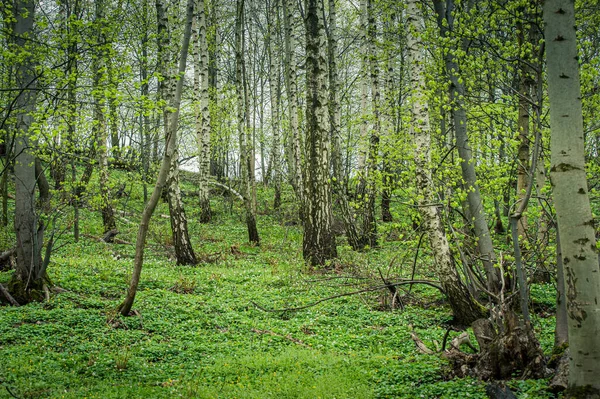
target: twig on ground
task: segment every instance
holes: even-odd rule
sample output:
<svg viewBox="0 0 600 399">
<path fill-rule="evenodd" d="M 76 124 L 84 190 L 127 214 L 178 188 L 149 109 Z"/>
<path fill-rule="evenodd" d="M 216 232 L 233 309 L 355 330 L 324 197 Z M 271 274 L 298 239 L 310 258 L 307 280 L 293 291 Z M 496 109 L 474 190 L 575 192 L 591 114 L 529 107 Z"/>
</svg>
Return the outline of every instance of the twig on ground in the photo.
<svg viewBox="0 0 600 399">
<path fill-rule="evenodd" d="M 306 309 L 317 305 L 326 301 L 342 297 L 354 295 L 367 292 L 377 291 L 383 289 L 389 289 L 389 286 L 398 286 L 410 284 L 422 284 L 431 286 L 443 292 L 443 288 L 435 282 L 427 280 L 407 280 L 393 283 L 380 286 L 371 287 L 360 290 L 349 292 L 339 294 L 324 298 L 307 305 L 297 307 L 277 309 L 269 309 L 264 307 L 253 301 L 250 302 L 259 309 L 266 312 L 275 312 L 296 311 Z"/>
</svg>

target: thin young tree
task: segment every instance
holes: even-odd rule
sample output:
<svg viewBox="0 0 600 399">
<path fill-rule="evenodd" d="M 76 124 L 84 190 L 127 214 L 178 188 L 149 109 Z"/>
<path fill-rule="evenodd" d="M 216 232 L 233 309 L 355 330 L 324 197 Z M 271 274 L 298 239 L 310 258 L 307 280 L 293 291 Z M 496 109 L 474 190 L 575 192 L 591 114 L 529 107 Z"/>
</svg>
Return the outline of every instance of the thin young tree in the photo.
<svg viewBox="0 0 600 399">
<path fill-rule="evenodd" d="M 285 80 L 288 102 L 289 122 L 290 126 L 289 145 L 291 148 L 291 163 L 290 161 L 291 182 L 297 197 L 300 203 L 300 216 L 302 217 L 304 205 L 304 183 L 302 173 L 302 148 L 299 124 L 298 113 L 298 87 L 297 62 L 295 51 L 298 40 L 295 29 L 296 24 L 295 1 L 291 0 L 282 0 L 283 6 L 284 27 L 285 31 L 284 39 L 285 55 Z"/>
<path fill-rule="evenodd" d="M 171 99 L 169 104 L 173 111 L 167 115 L 169 119 L 169 123 L 164 125 L 167 129 L 166 134 L 165 149 L 156 183 L 152 193 L 143 211 L 136 239 L 136 246 L 134 262 L 134 267 L 127 295 L 123 303 L 119 306 L 118 311 L 124 316 L 128 316 L 133 305 L 141 275 L 143 263 L 145 245 L 150 221 L 159 200 L 165 187 L 170 167 L 174 156 L 177 139 L 177 131 L 180 107 L 188 52 L 191 33 L 192 21 L 194 10 L 194 0 L 188 0 L 186 8 L 186 20 L 180 54 L 178 71 L 181 77 L 177 82 L 174 95 Z"/>
<path fill-rule="evenodd" d="M 170 105 L 178 87 L 179 82 L 183 79 L 181 71 L 175 72 L 170 61 L 173 51 L 169 51 L 173 44 L 169 42 L 171 35 L 171 29 L 168 16 L 168 3 L 164 0 L 157 0 L 156 5 L 157 13 L 159 54 L 158 58 L 159 64 L 158 69 L 164 79 L 159 86 L 160 97 L 164 101 L 163 112 L 163 120 L 166 140 L 172 129 L 170 125 L 173 121 L 170 115 L 174 112 L 174 108 Z M 175 142 L 174 154 L 171 160 L 171 166 L 167 178 L 167 198 L 170 215 L 170 221 L 177 264 L 184 265 L 196 264 L 197 262 L 189 236 L 187 221 L 182 198 L 179 181 L 179 159 L 178 142 Z"/>
<path fill-rule="evenodd" d="M 236 91 L 237 97 L 239 149 L 240 153 L 240 174 L 246 217 L 246 222 L 248 230 L 249 241 L 256 245 L 260 245 L 260 239 L 256 224 L 256 208 L 253 167 L 252 150 L 252 144 L 248 132 L 249 109 L 244 54 L 245 43 L 244 26 L 244 0 L 237 0 L 236 7 L 235 44 L 236 72 Z"/>
<path fill-rule="evenodd" d="M 268 26 L 267 45 L 269 60 L 269 87 L 271 111 L 272 146 L 271 155 L 273 185 L 275 192 L 274 197 L 273 208 L 278 209 L 281 204 L 281 152 L 280 145 L 281 141 L 280 120 L 280 82 L 279 63 L 277 57 L 276 37 L 278 17 L 278 0 L 273 0 L 267 3 L 267 22 Z"/>
<path fill-rule="evenodd" d="M 97 43 L 96 50 L 92 57 L 92 64 L 94 88 L 93 92 L 94 104 L 94 136 L 97 140 L 95 144 L 99 171 L 98 170 L 99 178 L 101 211 L 104 229 L 104 233 L 116 229 L 116 225 L 113 208 L 110 200 L 107 146 L 108 134 L 105 111 L 106 100 L 105 93 L 108 82 L 108 77 L 106 73 L 106 63 L 109 56 L 106 34 L 105 5 L 104 0 L 95 0 L 95 19 L 96 37 Z"/>
</svg>

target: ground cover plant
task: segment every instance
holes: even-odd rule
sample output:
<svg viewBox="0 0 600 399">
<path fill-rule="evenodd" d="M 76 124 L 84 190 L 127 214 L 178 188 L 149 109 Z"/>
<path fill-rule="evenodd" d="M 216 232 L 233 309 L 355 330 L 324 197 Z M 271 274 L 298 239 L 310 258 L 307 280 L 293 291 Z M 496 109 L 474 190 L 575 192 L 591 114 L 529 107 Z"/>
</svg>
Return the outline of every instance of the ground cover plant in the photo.
<svg viewBox="0 0 600 399">
<path fill-rule="evenodd" d="M 355 278 L 388 266 L 408 244 L 391 240 L 366 255 L 342 246 L 338 267 L 327 271 L 308 271 L 301 258 L 301 233 L 297 226 L 286 226 L 277 215 L 265 214 L 258 219 L 264 239 L 260 248 L 247 244 L 237 207 L 231 208 L 226 200 L 213 203 L 215 214 L 211 224 L 190 223 L 194 246 L 206 262 L 193 266 L 177 266 L 169 254 L 168 219 L 156 218 L 133 317 L 122 317 L 115 310 L 123 295 L 131 269 L 133 248 L 130 244 L 106 244 L 93 238 L 102 234 L 99 216 L 86 212 L 83 239 L 76 243 L 69 239 L 53 254 L 49 277 L 62 290 L 44 302 L 0 309 L 0 376 L 3 386 L 0 396 L 30 398 L 120 398 L 124 397 L 247 398 L 426 398 L 485 397 L 484 383 L 473 379 L 455 379 L 445 376 L 448 366 L 439 356 L 419 354 L 409 334 L 412 328 L 432 348 L 441 343 L 452 316 L 437 290 L 418 286 L 403 309 L 390 310 L 382 304 L 382 291 L 336 298 L 299 311 L 266 312 L 253 305 L 253 301 L 268 309 L 299 307 L 327 297 L 356 290 L 378 281 L 374 279 L 359 284 Z M 521 398 L 550 398 L 543 381 L 528 380 L 510 383 Z M 553 339 L 553 317 L 549 314 L 535 319 L 536 330 L 547 353 L 551 350 Z M 534 295 L 546 309 L 553 306 L 553 286 L 535 285 Z M 136 225 L 123 223 L 121 240 L 132 240 Z M 428 277 L 427 255 L 419 265 L 421 277 Z M 410 268 L 393 266 L 394 274 L 411 274 Z M 11 272 L 2 272 L 0 282 L 7 282 Z M 161 204 L 158 213 L 165 211 L 166 204 Z"/>
<path fill-rule="evenodd" d="M 600 150 L 600 36 L 600 9 L 594 0 L 495 1 L 447 0 L 127 0 L 0 0 L 0 381 L 0 397 L 193 397 L 452 398 L 456 397 L 600 399 L 600 281 L 598 231 Z"/>
</svg>

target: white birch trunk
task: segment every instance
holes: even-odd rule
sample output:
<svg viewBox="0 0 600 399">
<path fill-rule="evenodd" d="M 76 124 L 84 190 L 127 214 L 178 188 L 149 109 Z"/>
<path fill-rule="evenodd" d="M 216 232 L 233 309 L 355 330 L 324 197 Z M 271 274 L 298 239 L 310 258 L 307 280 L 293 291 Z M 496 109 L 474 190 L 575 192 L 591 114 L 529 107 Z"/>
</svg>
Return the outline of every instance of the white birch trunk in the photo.
<svg viewBox="0 0 600 399">
<path fill-rule="evenodd" d="M 550 109 L 551 141 L 551 166 L 550 173 L 562 252 L 566 290 L 570 354 L 569 367 L 569 389 L 572 397 L 600 398 L 600 272 L 593 219 L 589 200 L 585 166 L 583 125 L 574 4 L 573 0 L 546 0 L 543 5 L 544 13 L 547 62 L 548 90 Z"/>
<path fill-rule="evenodd" d="M 209 103 L 209 71 L 208 52 L 206 7 L 205 0 L 196 0 L 196 13 L 193 45 L 194 67 L 194 78 L 196 113 L 196 130 L 199 155 L 198 165 L 199 167 L 199 176 L 198 180 L 199 190 L 200 223 L 208 223 L 211 219 L 211 211 L 209 197 L 210 154 L 211 150 L 210 145 L 211 125 Z"/>
<path fill-rule="evenodd" d="M 423 230 L 427 233 L 435 261 L 436 271 L 454 314 L 460 323 L 469 324 L 483 315 L 483 310 L 463 285 L 454 264 L 448 241 L 444 231 L 440 216 L 436 207 L 431 172 L 431 134 L 428 104 L 426 96 L 425 67 L 425 50 L 421 37 L 423 29 L 423 19 L 417 0 L 408 0 L 406 9 L 408 26 L 407 39 L 408 61 L 410 72 L 410 86 L 413 90 L 411 112 L 411 126 L 410 131 L 414 138 L 415 156 L 416 182 L 419 194 L 418 200 Z"/>
<path fill-rule="evenodd" d="M 328 260 L 337 257 L 336 241 L 332 229 L 332 209 L 329 179 L 330 163 L 330 152 L 328 98 L 327 45 L 323 17 L 323 3 L 319 0 L 306 0 L 306 41 L 307 73 L 306 136 L 307 158 L 305 174 L 306 205 L 304 217 L 303 254 L 305 261 L 313 266 L 322 265 Z"/>
<path fill-rule="evenodd" d="M 295 31 L 295 27 L 297 23 L 297 18 L 295 14 L 295 0 L 282 0 L 283 4 L 284 24 L 285 32 L 284 41 L 285 39 L 286 69 L 286 81 L 289 113 L 290 133 L 290 143 L 292 155 L 291 169 L 292 177 L 291 181 L 297 196 L 300 201 L 301 213 L 304 206 L 304 187 L 302 173 L 302 162 L 301 141 L 298 117 L 298 102 L 297 63 L 295 53 L 295 49 L 298 42 Z"/>
</svg>

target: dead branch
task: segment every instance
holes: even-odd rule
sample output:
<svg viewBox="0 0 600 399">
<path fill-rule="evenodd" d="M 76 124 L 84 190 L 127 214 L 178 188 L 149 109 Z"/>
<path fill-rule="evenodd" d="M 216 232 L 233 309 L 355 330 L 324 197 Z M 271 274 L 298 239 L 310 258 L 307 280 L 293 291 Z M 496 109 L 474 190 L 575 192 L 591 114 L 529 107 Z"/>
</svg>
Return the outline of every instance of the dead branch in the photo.
<svg viewBox="0 0 600 399">
<path fill-rule="evenodd" d="M 324 298 L 307 305 L 297 307 L 277 309 L 269 309 L 264 307 L 253 301 L 250 302 L 257 308 L 266 312 L 277 312 L 296 311 L 306 309 L 317 305 L 326 301 L 342 297 L 354 295 L 362 293 L 371 292 L 389 288 L 390 285 L 399 286 L 410 284 L 422 284 L 431 286 L 443 292 L 443 288 L 434 282 L 426 280 L 406 280 L 381 286 L 370 287 L 360 290 L 349 292 L 339 294 Z"/>
<path fill-rule="evenodd" d="M 431 355 L 431 354 L 435 354 L 435 352 L 427 347 L 414 331 L 413 325 L 409 325 L 409 332 L 411 337 L 420 353 Z"/>
<path fill-rule="evenodd" d="M 224 184 L 214 181 L 211 180 L 210 182 L 209 180 L 209 184 L 222 188 L 228 191 L 242 201 L 244 201 L 244 196 L 232 188 Z"/>
<path fill-rule="evenodd" d="M 105 241 L 104 241 L 103 237 L 99 237 L 88 234 L 82 234 L 83 237 L 89 238 L 99 242 L 107 242 Z M 113 238 L 112 243 L 126 245 L 135 245 L 132 243 L 124 240 L 116 239 L 118 238 Z"/>
<path fill-rule="evenodd" d="M 1 253 L 0 254 L 0 262 L 6 261 L 7 260 L 15 253 L 16 249 L 17 248 L 14 248 Z"/>
<path fill-rule="evenodd" d="M 11 304 L 16 307 L 19 307 L 20 305 L 12 296 L 5 287 L 1 284 L 0 285 L 0 291 Z"/>
<path fill-rule="evenodd" d="M 114 242 L 114 237 L 119 234 L 119 231 L 115 229 L 114 229 L 105 233 L 101 240 L 107 243 L 111 243 Z"/>
</svg>

